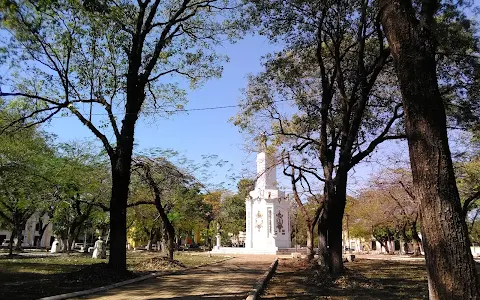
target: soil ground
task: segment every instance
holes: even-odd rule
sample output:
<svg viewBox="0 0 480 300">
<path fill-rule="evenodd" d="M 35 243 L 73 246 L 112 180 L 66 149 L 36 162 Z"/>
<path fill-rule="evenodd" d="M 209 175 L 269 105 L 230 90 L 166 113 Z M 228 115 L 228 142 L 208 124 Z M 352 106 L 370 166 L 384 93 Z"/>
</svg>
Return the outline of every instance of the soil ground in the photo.
<svg viewBox="0 0 480 300">
<path fill-rule="evenodd" d="M 52 255 L 37 253 L 31 256 L 27 253 L 11 257 L 0 255 L 0 299 L 18 299 L 22 300 L 33 299 L 99 287 L 154 272 L 163 272 L 175 270 L 179 270 L 214 262 L 224 259 L 226 257 L 201 255 L 194 253 L 178 253 L 174 258 L 179 261 L 171 263 L 162 258 L 159 252 L 136 251 L 128 253 L 127 257 L 128 273 L 120 274 L 110 271 L 106 264 L 107 259 L 92 259 L 90 255 L 75 253 L 67 255 Z"/>
<path fill-rule="evenodd" d="M 273 255 L 236 255 L 235 258 L 216 264 L 204 266 L 191 270 L 186 270 L 179 273 L 168 275 L 164 275 L 106 291 L 107 292 L 93 294 L 80 299 L 123 300 L 134 300 L 175 299 L 190 300 L 203 299 L 236 300 L 245 299 L 253 287 L 256 281 L 268 268 L 275 258 Z"/>
</svg>

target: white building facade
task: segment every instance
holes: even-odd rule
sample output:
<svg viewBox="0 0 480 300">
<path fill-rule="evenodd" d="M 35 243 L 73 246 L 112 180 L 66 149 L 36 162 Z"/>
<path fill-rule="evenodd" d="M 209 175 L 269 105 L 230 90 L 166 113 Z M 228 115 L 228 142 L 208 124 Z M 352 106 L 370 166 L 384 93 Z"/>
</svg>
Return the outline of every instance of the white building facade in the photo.
<svg viewBox="0 0 480 300">
<path fill-rule="evenodd" d="M 22 247 L 33 247 L 37 246 L 41 228 L 46 224 L 48 224 L 43 234 L 39 243 L 40 247 L 50 247 L 51 245 L 53 234 L 52 225 L 49 221 L 49 216 L 46 214 L 40 217 L 38 213 L 34 213 L 27 221 L 25 227 L 22 232 L 23 238 L 22 243 Z M 5 230 L 0 228 L 0 244 L 10 239 L 11 234 L 11 230 Z M 15 244 L 17 238 L 14 238 Z"/>
<path fill-rule="evenodd" d="M 246 229 L 245 248 L 252 250 L 248 252 L 263 253 L 270 253 L 275 254 L 279 248 L 291 248 L 290 206 L 285 196 L 284 192 L 278 190 L 276 178 L 276 162 L 274 156 L 267 153 L 269 152 L 262 152 L 257 155 L 257 178 L 255 188 L 246 200 Z"/>
</svg>

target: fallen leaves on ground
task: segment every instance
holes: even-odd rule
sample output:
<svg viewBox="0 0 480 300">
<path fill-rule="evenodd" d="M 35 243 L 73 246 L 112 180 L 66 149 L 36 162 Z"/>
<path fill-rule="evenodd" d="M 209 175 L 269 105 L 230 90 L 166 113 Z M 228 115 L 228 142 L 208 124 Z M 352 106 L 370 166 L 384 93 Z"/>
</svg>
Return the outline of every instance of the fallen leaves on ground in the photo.
<svg viewBox="0 0 480 300">
<path fill-rule="evenodd" d="M 161 257 L 155 257 L 147 259 L 143 261 L 138 264 L 137 268 L 142 270 L 145 271 L 151 271 L 149 272 L 164 270 L 181 270 L 187 268 L 184 264 L 177 260 L 173 260 L 167 257 L 159 256 Z"/>
</svg>

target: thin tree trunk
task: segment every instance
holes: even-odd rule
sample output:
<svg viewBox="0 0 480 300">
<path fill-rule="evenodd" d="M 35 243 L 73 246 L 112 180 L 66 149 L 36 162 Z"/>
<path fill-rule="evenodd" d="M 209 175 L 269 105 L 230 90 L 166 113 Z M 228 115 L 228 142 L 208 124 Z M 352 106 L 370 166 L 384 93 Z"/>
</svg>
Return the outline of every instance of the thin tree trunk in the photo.
<svg viewBox="0 0 480 300">
<path fill-rule="evenodd" d="M 68 253 L 69 251 L 69 245 L 68 238 L 63 238 L 61 239 L 62 243 L 62 252 L 64 252 Z"/>
<path fill-rule="evenodd" d="M 147 243 L 146 250 L 151 251 L 152 249 L 152 241 L 150 238 Z"/>
<path fill-rule="evenodd" d="M 209 230 L 210 232 L 210 227 L 211 221 L 209 220 L 207 224 L 207 245 L 208 249 L 212 249 L 211 240 L 210 234 Z"/>
<path fill-rule="evenodd" d="M 380 244 L 380 253 L 383 253 L 381 249 L 383 247 L 387 253 L 388 255 L 389 251 L 388 253 L 388 247 L 386 242 L 381 240 L 382 239 L 377 239 L 377 240 Z"/>
<path fill-rule="evenodd" d="M 421 223 L 427 267 L 430 299 L 480 299 L 480 288 L 470 247 L 466 223 L 462 216 L 462 210 L 456 184 L 447 135 L 445 108 L 439 91 L 436 73 L 435 54 L 436 50 L 433 29 L 435 21 L 434 16 L 439 5 L 438 1 L 423 1 L 419 21 L 411 1 L 393 0 L 380 0 L 381 20 L 392 51 L 403 100 L 403 108 L 405 112 L 405 126 L 409 149 L 415 196 L 420 202 Z"/>
<path fill-rule="evenodd" d="M 307 258 L 309 261 L 314 259 L 315 252 L 314 251 L 314 225 L 313 227 L 311 223 L 308 223 L 307 226 Z"/>
<path fill-rule="evenodd" d="M 388 227 L 387 229 L 387 240 L 386 244 L 388 248 L 387 251 L 387 253 L 393 255 L 395 250 L 394 246 L 393 248 L 392 245 L 392 235 Z"/>
<path fill-rule="evenodd" d="M 162 206 L 161 199 L 161 191 L 157 185 L 151 173 L 150 167 L 146 164 L 142 163 L 140 164 L 143 168 L 145 173 L 145 177 L 150 187 L 154 193 L 154 200 L 155 206 L 161 218 L 163 225 L 163 236 L 167 238 L 167 247 L 168 257 L 173 260 L 175 230 L 165 211 L 164 207 Z"/>
<path fill-rule="evenodd" d="M 407 241 L 408 239 L 406 234 L 406 230 L 407 224 L 405 223 L 403 227 L 402 225 L 401 231 L 401 235 L 402 239 L 401 248 L 403 245 L 403 254 L 405 254 L 405 256 L 408 252 L 408 245 Z"/>
<path fill-rule="evenodd" d="M 17 242 L 15 245 L 15 250 L 20 251 L 22 250 L 22 233 L 24 226 L 25 228 L 25 223 L 20 223 L 22 224 L 17 224 L 15 229 L 16 231 Z"/>
<path fill-rule="evenodd" d="M 47 222 L 45 225 L 40 228 L 39 234 L 39 238 L 38 238 L 36 247 L 40 248 L 41 246 L 41 241 L 43 237 L 44 233 L 46 229 L 50 223 L 51 222 Z"/>
<path fill-rule="evenodd" d="M 16 229 L 12 230 L 9 242 L 9 256 L 12 256 L 13 254 L 13 243 L 15 235 L 15 230 Z"/>
<path fill-rule="evenodd" d="M 147 228 L 144 228 L 145 233 L 147 234 L 149 238 L 147 242 L 146 250 L 149 251 L 153 250 L 152 249 L 152 243 L 153 229 L 148 230 Z"/>
</svg>

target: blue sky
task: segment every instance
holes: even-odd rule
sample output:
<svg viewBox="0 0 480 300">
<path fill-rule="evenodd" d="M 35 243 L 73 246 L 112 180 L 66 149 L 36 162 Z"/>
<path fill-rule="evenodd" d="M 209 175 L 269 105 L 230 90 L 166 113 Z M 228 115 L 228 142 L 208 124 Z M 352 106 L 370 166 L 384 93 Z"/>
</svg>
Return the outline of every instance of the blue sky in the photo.
<svg viewBox="0 0 480 300">
<path fill-rule="evenodd" d="M 135 141 L 138 145 L 138 149 L 160 148 L 171 149 L 184 153 L 188 158 L 199 162 L 202 155 L 215 154 L 220 158 L 229 162 L 228 166 L 233 165 L 233 171 L 237 174 L 246 167 L 251 166 L 250 170 L 254 171 L 255 163 L 255 155 L 243 151 L 244 139 L 236 127 L 227 120 L 238 112 L 236 108 L 221 109 L 189 112 L 176 115 L 167 119 L 159 119 L 141 118 L 136 128 Z M 224 65 L 223 77 L 211 80 L 199 88 L 189 92 L 188 97 L 189 102 L 185 109 L 237 105 L 241 94 L 241 89 L 247 85 L 247 74 L 261 72 L 261 56 L 279 49 L 281 47 L 272 45 L 264 37 L 256 36 L 248 36 L 234 44 L 226 44 L 218 48 L 218 52 L 229 55 L 230 61 Z M 46 129 L 58 136 L 58 142 L 68 142 L 74 140 L 91 140 L 95 139 L 89 130 L 74 117 L 56 117 Z M 231 176 L 231 169 L 226 167 L 215 171 L 214 178 L 210 181 L 218 183 L 224 181 L 226 176 Z"/>
<path fill-rule="evenodd" d="M 203 154 L 216 154 L 222 159 L 228 161 L 232 168 L 227 167 L 212 171 L 211 182 L 217 183 L 224 182 L 226 177 L 231 176 L 233 171 L 238 176 L 244 168 L 248 168 L 254 175 L 255 161 L 255 154 L 244 151 L 245 139 L 233 125 L 228 120 L 238 112 L 235 107 L 215 110 L 196 111 L 174 116 L 169 119 L 157 119 L 142 118 L 137 125 L 135 141 L 138 145 L 137 149 L 161 148 L 166 149 L 172 149 L 181 152 L 191 159 L 200 162 Z M 261 57 L 268 53 L 280 50 L 280 46 L 270 44 L 265 37 L 257 36 L 248 36 L 234 44 L 226 44 L 218 48 L 218 53 L 229 55 L 230 61 L 224 65 L 223 76 L 219 79 L 211 80 L 197 90 L 190 91 L 188 95 L 189 102 L 185 109 L 237 105 L 241 94 L 241 89 L 246 87 L 248 74 L 261 71 Z M 386 167 L 385 158 L 391 155 L 408 160 L 408 150 L 405 142 L 383 144 L 369 162 L 363 163 L 353 170 L 349 184 L 349 193 L 352 194 L 367 183 L 370 175 L 382 167 Z M 47 130 L 54 133 L 58 136 L 58 141 L 65 142 L 77 140 L 95 140 L 91 132 L 74 117 L 59 117 L 52 120 Z M 474 4 L 478 5 L 480 1 L 476 0 Z M 235 182 L 228 182 L 233 186 Z"/>
<path fill-rule="evenodd" d="M 200 163 L 202 155 L 215 154 L 228 162 L 227 166 L 212 170 L 211 174 L 210 183 L 217 183 L 225 182 L 227 177 L 242 175 L 254 175 L 255 167 L 255 153 L 249 153 L 244 150 L 245 139 L 235 126 L 227 120 L 237 113 L 237 108 L 226 108 L 213 110 L 197 111 L 176 115 L 168 119 L 161 119 L 141 118 L 136 127 L 135 141 L 139 150 L 154 148 L 173 149 L 182 153 L 190 159 Z M 262 71 L 261 57 L 268 53 L 280 50 L 280 45 L 271 45 L 265 37 L 257 36 L 247 36 L 236 44 L 226 44 L 219 48 L 218 52 L 229 55 L 230 61 L 224 65 L 223 76 L 219 79 L 215 79 L 208 82 L 200 88 L 189 92 L 188 97 L 189 102 L 185 109 L 237 105 L 241 94 L 241 89 L 246 87 L 248 74 Z M 51 132 L 57 134 L 59 142 L 66 142 L 82 140 L 96 140 L 92 133 L 74 117 L 56 117 L 46 129 Z M 379 168 L 379 163 L 374 162 L 369 164 L 365 163 L 353 170 L 350 182 L 350 193 L 354 193 L 360 187 L 366 183 L 370 174 Z M 379 157 L 391 152 L 391 146 L 385 145 L 378 150 L 381 154 L 374 157 Z M 235 182 L 227 181 L 227 187 L 234 188 Z M 282 176 L 279 171 L 278 178 L 281 184 Z M 244 174 L 244 169 L 249 169 L 250 173 Z M 395 146 L 398 150 L 404 147 Z M 399 151 L 405 155 L 404 150 Z"/>
</svg>

